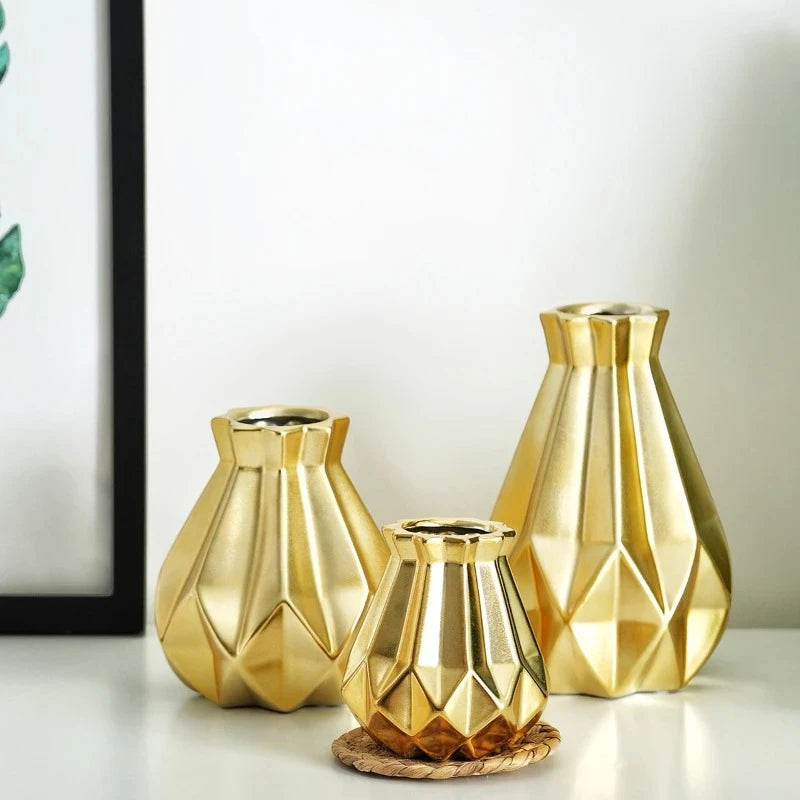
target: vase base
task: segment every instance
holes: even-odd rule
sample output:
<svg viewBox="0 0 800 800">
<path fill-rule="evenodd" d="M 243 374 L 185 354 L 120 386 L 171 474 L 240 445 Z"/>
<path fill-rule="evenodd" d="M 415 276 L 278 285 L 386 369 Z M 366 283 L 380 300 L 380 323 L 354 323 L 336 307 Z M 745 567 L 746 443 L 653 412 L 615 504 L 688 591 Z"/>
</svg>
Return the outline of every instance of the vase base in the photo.
<svg viewBox="0 0 800 800">
<path fill-rule="evenodd" d="M 685 686 L 665 688 L 635 688 L 623 690 L 617 693 L 604 693 L 597 691 L 585 691 L 569 689 L 560 689 L 550 690 L 549 696 L 578 696 L 589 697 L 602 700 L 617 700 L 639 694 L 671 694 L 682 690 Z"/>
</svg>

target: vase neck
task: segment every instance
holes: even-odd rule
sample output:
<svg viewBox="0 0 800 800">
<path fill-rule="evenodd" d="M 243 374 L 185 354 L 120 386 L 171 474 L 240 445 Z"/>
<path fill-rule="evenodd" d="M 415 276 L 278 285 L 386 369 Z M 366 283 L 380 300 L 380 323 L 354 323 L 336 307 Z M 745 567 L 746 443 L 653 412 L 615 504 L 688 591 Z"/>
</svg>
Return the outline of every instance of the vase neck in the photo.
<svg viewBox="0 0 800 800">
<path fill-rule="evenodd" d="M 349 419 L 345 416 L 332 414 L 324 409 L 275 406 L 260 408 L 234 409 L 212 420 L 212 428 L 221 459 L 233 462 L 241 468 L 287 469 L 318 466 L 339 462 L 344 441 L 349 425 Z"/>
<path fill-rule="evenodd" d="M 462 564 L 495 561 L 509 554 L 514 546 L 515 531 L 498 522 L 470 519 L 429 518 L 427 519 L 410 520 L 383 527 L 383 534 L 393 554 L 404 560 L 425 563 L 441 563 Z"/>
<path fill-rule="evenodd" d="M 551 363 L 559 363 L 577 366 L 599 366 L 614 367 L 636 362 L 645 362 L 657 357 L 669 312 L 665 309 L 642 305 L 603 303 L 589 303 L 562 307 L 540 314 Z"/>
</svg>

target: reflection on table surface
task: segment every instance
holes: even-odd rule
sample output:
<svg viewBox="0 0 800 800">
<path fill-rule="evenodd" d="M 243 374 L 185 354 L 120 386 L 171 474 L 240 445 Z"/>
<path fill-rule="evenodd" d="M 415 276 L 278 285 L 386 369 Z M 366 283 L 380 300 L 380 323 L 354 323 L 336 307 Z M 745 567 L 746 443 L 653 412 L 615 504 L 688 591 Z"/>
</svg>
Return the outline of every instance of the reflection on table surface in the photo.
<svg viewBox="0 0 800 800">
<path fill-rule="evenodd" d="M 332 739 L 356 724 L 346 708 L 308 708 L 287 716 L 256 709 L 222 710 L 187 690 L 169 670 L 153 634 L 141 639 L 85 638 L 0 638 L 0 694 L 4 723 L 0 728 L 0 785 L 4 796 L 34 798 L 55 796 L 92 798 L 214 798 L 261 796 L 279 798 L 317 793 L 327 798 L 408 798 L 409 781 L 365 776 L 339 765 L 329 752 Z M 617 700 L 570 696 L 551 697 L 544 718 L 562 731 L 563 745 L 545 761 L 516 773 L 413 785 L 416 796 L 447 798 L 484 797 L 488 787 L 507 798 L 553 797 L 564 798 L 733 798 L 753 795 L 790 797 L 800 782 L 794 742 L 800 741 L 800 694 L 795 677 L 800 659 L 800 631 L 731 630 L 701 674 L 683 691 L 673 694 L 640 694 Z"/>
</svg>

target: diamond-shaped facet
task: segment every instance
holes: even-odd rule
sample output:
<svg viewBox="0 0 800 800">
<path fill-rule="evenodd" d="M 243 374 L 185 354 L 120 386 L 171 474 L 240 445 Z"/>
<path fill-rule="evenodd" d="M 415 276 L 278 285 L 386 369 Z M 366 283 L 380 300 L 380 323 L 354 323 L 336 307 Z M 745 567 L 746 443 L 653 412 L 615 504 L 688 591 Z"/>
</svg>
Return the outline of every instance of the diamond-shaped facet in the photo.
<svg viewBox="0 0 800 800">
<path fill-rule="evenodd" d="M 385 713 L 398 725 L 405 731 L 412 735 L 416 734 L 426 723 L 435 709 L 413 673 L 406 673 L 404 677 L 383 697 L 381 705 Z"/>
<path fill-rule="evenodd" d="M 443 760 L 449 758 L 465 741 L 467 737 L 456 729 L 443 716 L 437 716 L 414 737 L 414 741 L 421 750 L 432 759 Z"/>
<path fill-rule="evenodd" d="M 444 715 L 458 730 L 467 736 L 471 736 L 475 733 L 485 724 L 485 720 L 499 711 L 497 703 L 477 680 L 470 675 L 463 680 L 450 697 L 443 710 Z"/>
<path fill-rule="evenodd" d="M 461 747 L 462 754 L 471 759 L 481 758 L 504 748 L 516 735 L 517 729 L 509 723 L 507 719 L 500 715 L 479 731 L 467 742 Z"/>
<path fill-rule="evenodd" d="M 269 703 L 279 710 L 289 710 L 303 704 L 312 692 L 331 676 L 338 676 L 337 667 L 319 646 L 294 611 L 285 604 L 281 604 L 265 624 L 246 645 L 238 659 L 243 679 L 256 690 L 260 690 Z"/>
<path fill-rule="evenodd" d="M 369 718 L 366 729 L 377 742 L 403 757 L 410 758 L 416 757 L 419 753 L 419 749 L 414 739 L 396 726 L 380 713 L 376 713 Z"/>
</svg>

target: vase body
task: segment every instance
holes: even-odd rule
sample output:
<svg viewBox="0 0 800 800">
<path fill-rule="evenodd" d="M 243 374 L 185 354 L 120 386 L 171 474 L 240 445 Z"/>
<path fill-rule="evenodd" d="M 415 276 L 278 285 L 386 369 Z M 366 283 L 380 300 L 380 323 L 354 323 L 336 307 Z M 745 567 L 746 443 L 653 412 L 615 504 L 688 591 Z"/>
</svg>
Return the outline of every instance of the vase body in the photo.
<svg viewBox="0 0 800 800">
<path fill-rule="evenodd" d="M 725 629 L 731 600 L 731 568 L 725 536 L 713 501 L 657 357 L 668 313 L 655 307 L 618 304 L 589 304 L 564 307 L 541 315 L 551 361 L 492 514 L 520 532 L 520 541 L 509 561 L 549 669 L 551 691 L 615 697 L 641 690 L 676 690 L 688 682 L 710 655 Z"/>
<path fill-rule="evenodd" d="M 353 713 L 375 740 L 404 757 L 456 758 L 475 759 L 518 741 L 538 720 L 547 698 L 547 680 L 540 652 L 509 569 L 507 554 L 513 546 L 514 531 L 500 524 L 471 520 L 413 520 L 383 528 L 392 555 L 374 600 L 357 634 L 346 670 L 342 695 Z"/>
<path fill-rule="evenodd" d="M 189 686 L 221 706 L 256 705 L 287 712 L 303 705 L 341 703 L 342 672 L 354 631 L 378 583 L 388 556 L 388 549 L 339 461 L 349 421 L 320 409 L 271 407 L 234 410 L 211 421 L 220 462 L 165 559 L 158 581 L 155 606 L 157 630 L 166 656 L 177 675 Z"/>
</svg>

